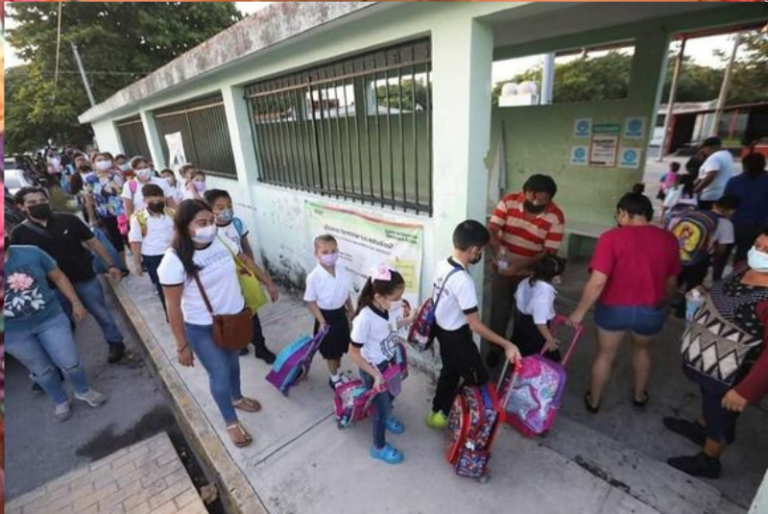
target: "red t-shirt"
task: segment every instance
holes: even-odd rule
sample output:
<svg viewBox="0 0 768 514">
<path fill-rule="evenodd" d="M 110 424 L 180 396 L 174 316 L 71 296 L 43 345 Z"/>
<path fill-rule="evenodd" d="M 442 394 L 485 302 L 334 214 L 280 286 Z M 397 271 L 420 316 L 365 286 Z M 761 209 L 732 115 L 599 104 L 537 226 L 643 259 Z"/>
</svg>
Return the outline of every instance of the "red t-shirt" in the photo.
<svg viewBox="0 0 768 514">
<path fill-rule="evenodd" d="M 666 280 L 670 277 L 677 276 L 681 270 L 678 242 L 672 234 L 656 226 L 646 225 L 644 226 L 629 226 L 611 229 L 600 236 L 591 263 L 591 268 L 608 276 L 607 283 L 598 302 L 608 306 L 657 306 L 667 298 Z"/>
</svg>

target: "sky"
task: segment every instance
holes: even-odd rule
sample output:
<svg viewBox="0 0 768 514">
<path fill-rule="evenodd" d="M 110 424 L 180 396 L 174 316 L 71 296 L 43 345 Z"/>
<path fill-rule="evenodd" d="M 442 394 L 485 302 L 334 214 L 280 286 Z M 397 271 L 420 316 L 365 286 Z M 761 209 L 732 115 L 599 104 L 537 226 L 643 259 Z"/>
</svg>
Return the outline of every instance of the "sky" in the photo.
<svg viewBox="0 0 768 514">
<path fill-rule="evenodd" d="M 686 55 L 690 56 L 697 64 L 722 67 L 726 64 L 713 56 L 712 51 L 721 50 L 729 54 L 732 47 L 732 39 L 728 36 L 714 36 L 689 41 L 686 47 Z M 532 56 L 525 58 L 495 62 L 493 66 L 492 77 L 494 83 L 511 79 L 516 75 L 532 67 L 540 66 L 543 56 Z M 250 14 L 266 7 L 274 2 L 234 2 L 238 9 L 244 14 Z M 6 43 L 5 69 L 21 64 L 20 60 L 16 55 L 14 49 Z M 6 16 L 6 28 L 13 28 L 15 22 L 10 18 Z"/>
</svg>

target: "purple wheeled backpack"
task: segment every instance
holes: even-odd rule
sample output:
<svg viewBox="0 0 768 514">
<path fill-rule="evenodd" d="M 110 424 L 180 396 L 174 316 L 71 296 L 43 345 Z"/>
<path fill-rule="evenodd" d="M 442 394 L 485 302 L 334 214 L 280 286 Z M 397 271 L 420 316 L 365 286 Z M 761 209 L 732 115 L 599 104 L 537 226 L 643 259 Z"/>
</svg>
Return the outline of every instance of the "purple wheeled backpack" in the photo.
<svg viewBox="0 0 768 514">
<path fill-rule="evenodd" d="M 307 377 L 313 357 L 319 348 L 321 342 L 331 328 L 326 324 L 314 337 L 302 336 L 280 352 L 272 366 L 272 370 L 266 375 L 266 380 L 275 386 L 283 395 L 287 396 L 291 388 Z"/>
<path fill-rule="evenodd" d="M 383 391 L 375 391 L 367 388 L 361 379 L 355 379 L 340 385 L 335 388 L 334 404 L 334 412 L 338 428 L 347 428 L 369 416 L 373 407 L 372 403 L 374 396 Z"/>
</svg>

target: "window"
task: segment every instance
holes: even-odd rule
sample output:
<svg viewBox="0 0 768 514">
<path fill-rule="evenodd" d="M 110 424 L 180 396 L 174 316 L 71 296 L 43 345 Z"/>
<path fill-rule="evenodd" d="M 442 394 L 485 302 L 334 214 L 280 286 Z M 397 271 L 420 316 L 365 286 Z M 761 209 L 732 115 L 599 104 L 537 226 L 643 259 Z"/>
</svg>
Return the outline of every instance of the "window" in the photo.
<svg viewBox="0 0 768 514">
<path fill-rule="evenodd" d="M 236 179 L 237 175 L 223 101 L 222 94 L 218 94 L 172 106 L 154 113 L 166 164 L 172 162 L 165 135 L 180 133 L 186 160 L 207 173 Z"/>
<path fill-rule="evenodd" d="M 253 138 L 260 169 L 259 181 L 286 187 L 393 208 L 432 214 L 432 177 L 431 74 L 429 41 L 423 40 L 374 51 L 250 85 L 246 89 Z"/>
<path fill-rule="evenodd" d="M 122 143 L 123 151 L 129 158 L 140 155 L 150 159 L 150 152 L 145 133 L 143 124 L 139 115 L 131 118 L 123 120 L 117 122 L 117 126 L 120 138 Z"/>
</svg>

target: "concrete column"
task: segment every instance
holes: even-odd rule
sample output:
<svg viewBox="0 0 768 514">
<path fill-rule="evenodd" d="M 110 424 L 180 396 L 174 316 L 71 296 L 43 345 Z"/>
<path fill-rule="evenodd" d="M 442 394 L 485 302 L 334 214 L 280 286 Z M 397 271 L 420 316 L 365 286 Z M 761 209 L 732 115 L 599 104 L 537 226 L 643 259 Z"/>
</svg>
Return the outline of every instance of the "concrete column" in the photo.
<svg viewBox="0 0 768 514">
<path fill-rule="evenodd" d="M 228 128 L 237 172 L 237 179 L 241 188 L 250 190 L 252 186 L 258 181 L 259 172 L 257 159 L 252 137 L 247 103 L 244 97 L 244 88 L 235 86 L 221 88 Z"/>
<path fill-rule="evenodd" d="M 488 180 L 484 159 L 490 147 L 491 99 L 491 75 L 493 44 L 493 29 L 477 21 L 463 17 L 448 18 L 432 31 L 433 103 L 433 150 L 434 242 L 425 248 L 426 262 L 434 262 L 452 252 L 452 233 L 457 223 L 470 218 L 485 223 Z M 482 283 L 482 267 L 476 265 L 471 272 L 479 287 Z M 425 280 L 432 281 L 433 270 L 426 270 Z"/>
<path fill-rule="evenodd" d="M 154 164 L 156 170 L 164 169 L 168 165 L 163 154 L 160 136 L 155 120 L 150 111 L 142 110 L 140 114 L 141 119 L 150 152 L 150 156 L 145 156 L 150 158 Z"/>
</svg>

